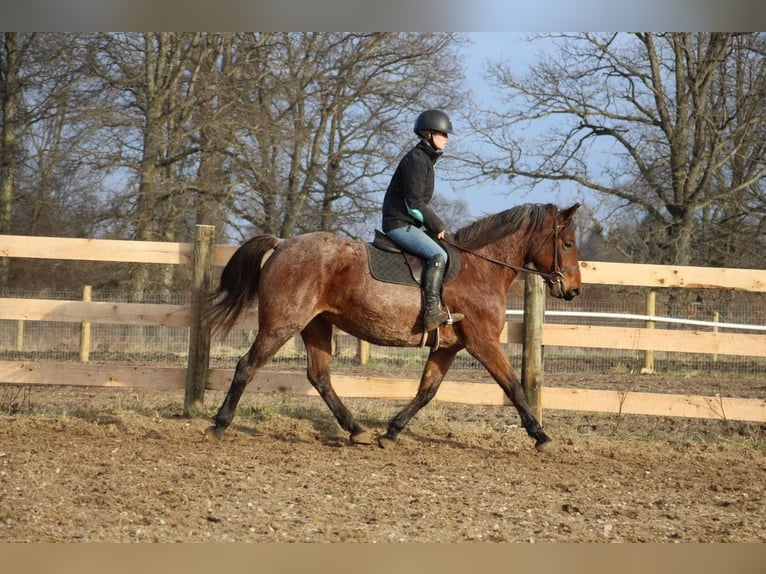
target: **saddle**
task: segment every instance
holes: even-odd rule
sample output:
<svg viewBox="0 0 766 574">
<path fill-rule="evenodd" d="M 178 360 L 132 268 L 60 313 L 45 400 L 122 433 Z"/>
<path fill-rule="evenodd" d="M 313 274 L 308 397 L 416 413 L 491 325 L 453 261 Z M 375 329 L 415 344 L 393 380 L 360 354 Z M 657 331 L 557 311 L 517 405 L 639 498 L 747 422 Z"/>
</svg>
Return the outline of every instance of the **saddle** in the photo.
<svg viewBox="0 0 766 574">
<path fill-rule="evenodd" d="M 372 276 L 377 280 L 385 282 L 407 285 L 420 285 L 423 267 L 425 262 L 422 258 L 403 250 L 381 231 L 376 229 L 373 241 L 366 244 L 368 255 L 369 269 Z M 443 281 L 443 286 L 451 281 L 458 275 L 460 268 L 460 252 L 445 242 L 437 240 L 448 253 L 448 262 Z"/>
</svg>

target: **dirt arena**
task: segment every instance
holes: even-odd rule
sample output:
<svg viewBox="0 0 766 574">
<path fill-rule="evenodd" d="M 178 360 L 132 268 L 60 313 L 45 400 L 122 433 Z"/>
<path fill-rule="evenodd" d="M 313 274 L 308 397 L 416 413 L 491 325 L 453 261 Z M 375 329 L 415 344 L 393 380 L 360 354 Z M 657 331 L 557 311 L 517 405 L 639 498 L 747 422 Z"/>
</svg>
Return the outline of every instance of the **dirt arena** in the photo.
<svg viewBox="0 0 766 574">
<path fill-rule="evenodd" d="M 183 393 L 175 392 L 0 385 L 0 542 L 204 542 L 208 541 L 303 542 L 766 542 L 766 425 L 731 422 L 545 411 L 543 424 L 558 446 L 557 454 L 537 454 L 512 408 L 463 406 L 434 402 L 419 413 L 390 451 L 373 446 L 351 446 L 320 399 L 246 393 L 235 421 L 220 444 L 203 439 L 210 420 L 182 418 Z M 375 431 L 383 431 L 388 418 L 402 405 L 392 400 L 347 400 L 361 422 Z M 205 399 L 213 416 L 223 394 L 210 391 Z M 755 381 L 746 395 L 763 397 L 763 383 Z"/>
</svg>

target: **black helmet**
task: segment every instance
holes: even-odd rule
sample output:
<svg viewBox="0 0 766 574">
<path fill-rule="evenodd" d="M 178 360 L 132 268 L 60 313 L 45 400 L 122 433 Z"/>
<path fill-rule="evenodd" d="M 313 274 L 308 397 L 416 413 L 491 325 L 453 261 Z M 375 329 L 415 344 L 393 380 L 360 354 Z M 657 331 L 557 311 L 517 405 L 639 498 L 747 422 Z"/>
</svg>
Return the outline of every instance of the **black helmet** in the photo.
<svg viewBox="0 0 766 574">
<path fill-rule="evenodd" d="M 414 129 L 415 134 L 420 136 L 422 131 L 429 130 L 453 134 L 453 129 L 452 124 L 447 114 L 440 110 L 433 109 L 422 112 L 417 118 L 415 122 Z"/>
</svg>

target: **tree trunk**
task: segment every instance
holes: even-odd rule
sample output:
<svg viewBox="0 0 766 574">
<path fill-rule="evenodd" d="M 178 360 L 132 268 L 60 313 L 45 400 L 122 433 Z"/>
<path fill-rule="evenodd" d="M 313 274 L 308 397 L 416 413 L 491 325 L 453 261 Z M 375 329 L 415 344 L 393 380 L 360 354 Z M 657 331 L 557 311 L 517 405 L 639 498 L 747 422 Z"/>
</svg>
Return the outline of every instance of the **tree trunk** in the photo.
<svg viewBox="0 0 766 574">
<path fill-rule="evenodd" d="M 5 84 L 0 91 L 3 95 L 2 102 L 2 115 L 0 124 L 0 233 L 7 234 L 11 232 L 12 207 L 13 203 L 16 167 L 17 129 L 17 89 L 18 67 L 17 34 L 9 32 L 4 34 L 4 52 L 5 68 L 4 72 Z M 7 286 L 9 279 L 9 259 L 2 257 L 0 261 L 0 287 Z"/>
</svg>

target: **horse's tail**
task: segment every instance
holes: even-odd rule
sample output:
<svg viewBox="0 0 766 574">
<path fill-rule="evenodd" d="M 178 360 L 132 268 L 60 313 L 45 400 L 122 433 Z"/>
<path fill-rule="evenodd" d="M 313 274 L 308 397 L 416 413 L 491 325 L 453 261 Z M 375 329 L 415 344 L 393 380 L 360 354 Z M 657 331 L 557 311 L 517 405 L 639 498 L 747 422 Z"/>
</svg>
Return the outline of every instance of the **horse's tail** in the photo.
<svg viewBox="0 0 766 574">
<path fill-rule="evenodd" d="M 277 246 L 282 240 L 272 235 L 264 234 L 253 237 L 236 250 L 223 269 L 218 287 L 209 297 L 208 317 L 213 327 L 213 331 L 220 331 L 225 338 L 239 317 L 257 298 L 261 267 L 264 255 Z"/>
</svg>

